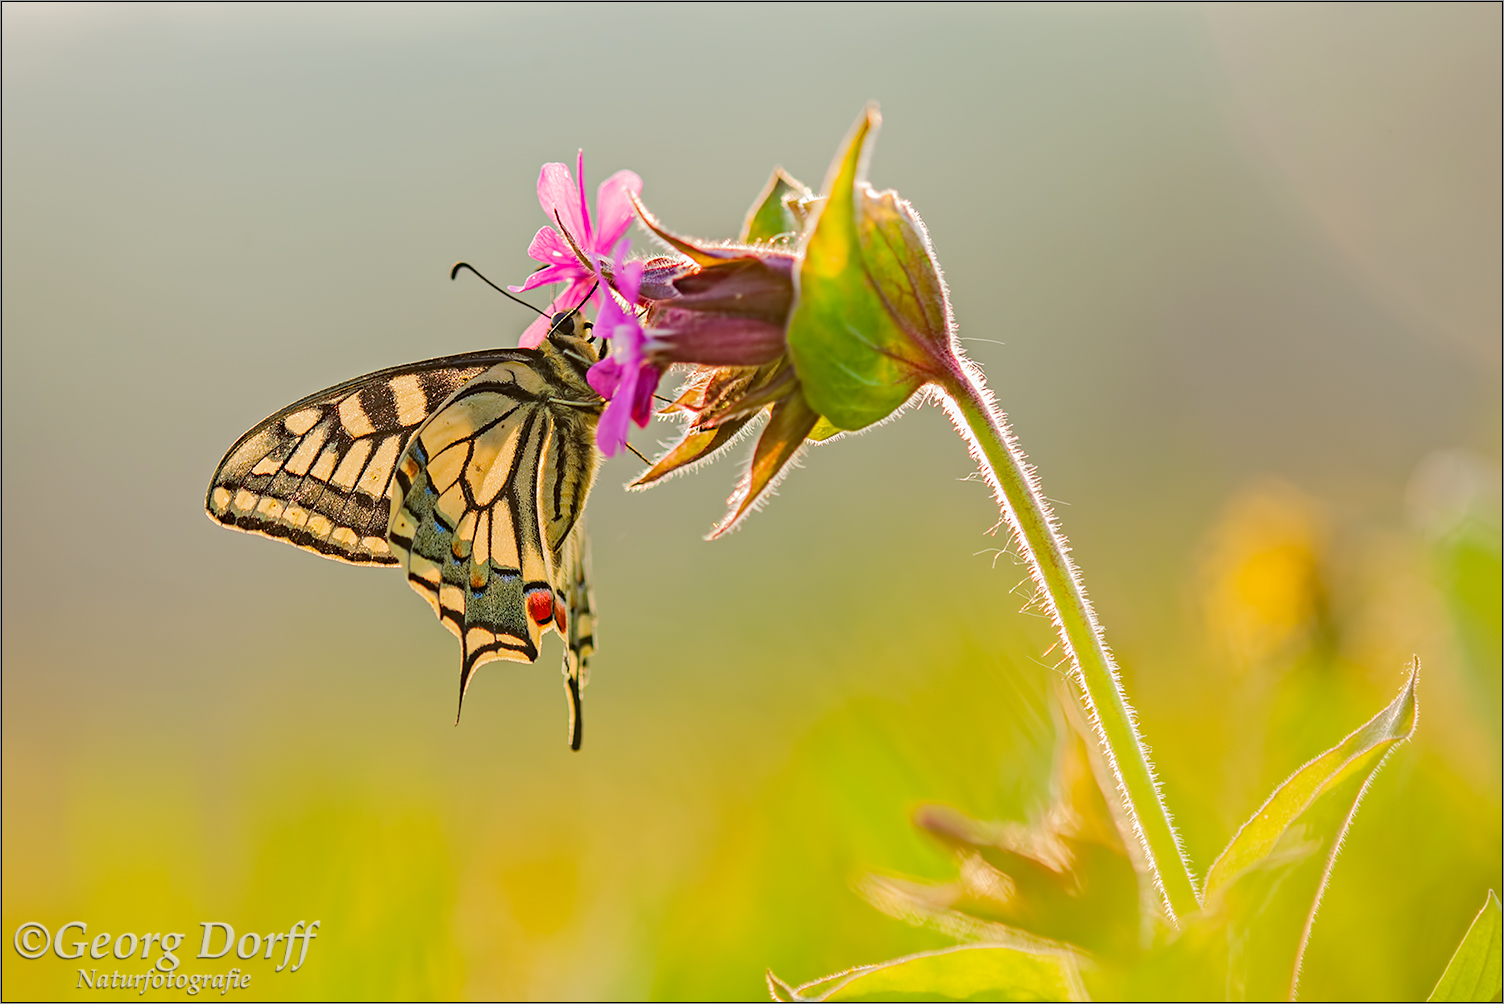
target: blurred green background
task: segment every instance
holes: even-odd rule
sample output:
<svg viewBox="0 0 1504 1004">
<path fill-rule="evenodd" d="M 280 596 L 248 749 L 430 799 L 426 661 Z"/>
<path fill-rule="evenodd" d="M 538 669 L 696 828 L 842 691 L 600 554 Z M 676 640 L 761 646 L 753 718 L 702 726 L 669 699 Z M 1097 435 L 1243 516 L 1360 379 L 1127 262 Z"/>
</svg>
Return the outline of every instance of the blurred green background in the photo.
<svg viewBox="0 0 1504 1004">
<path fill-rule="evenodd" d="M 279 406 L 349 376 L 424 357 L 514 342 L 528 315 L 447 267 L 463 257 L 502 281 L 524 278 L 539 164 L 585 150 L 589 184 L 631 166 L 665 224 L 683 233 L 729 238 L 775 162 L 814 186 L 864 100 L 881 100 L 886 121 L 871 176 L 916 203 L 945 265 L 960 326 L 1053 497 L 1125 674 L 1193 860 L 1200 871 L 1276 782 L 1387 703 L 1412 652 L 1423 659 L 1420 733 L 1381 773 L 1348 837 L 1304 966 L 1307 999 L 1423 997 L 1500 871 L 1500 71 L 1498 6 L 865 6 L 109 7 L 6 4 L 3 11 L 4 635 L 4 997 L 76 994 L 76 963 L 23 960 L 8 943 L 20 922 L 188 933 L 185 973 L 229 968 L 191 959 L 204 920 L 262 932 L 322 920 L 305 968 L 279 974 L 258 960 L 248 997 L 759 998 L 765 966 L 794 981 L 944 943 L 877 913 L 851 889 L 869 871 L 945 878 L 953 865 L 908 824 L 914 805 L 942 800 L 980 819 L 1023 818 L 1048 797 L 1050 630 L 1025 604 L 1024 572 L 987 533 L 997 514 L 945 418 L 932 407 L 811 452 L 771 505 L 726 541 L 702 542 L 737 474 L 732 460 L 640 495 L 621 492 L 636 462 L 608 464 L 591 503 L 600 632 L 583 753 L 568 753 L 555 641 L 537 667 L 487 666 L 453 727 L 458 647 L 395 573 L 355 569 L 214 526 L 201 512 L 208 475 L 236 436 Z M 673 431 L 652 427 L 635 439 L 647 451 Z"/>
</svg>

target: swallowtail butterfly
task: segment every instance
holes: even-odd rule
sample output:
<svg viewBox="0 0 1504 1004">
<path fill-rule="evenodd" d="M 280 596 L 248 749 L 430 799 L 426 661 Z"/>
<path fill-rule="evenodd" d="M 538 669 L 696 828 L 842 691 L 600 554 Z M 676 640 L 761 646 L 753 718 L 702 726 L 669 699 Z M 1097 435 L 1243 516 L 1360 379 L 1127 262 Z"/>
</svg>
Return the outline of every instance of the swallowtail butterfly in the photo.
<svg viewBox="0 0 1504 1004">
<path fill-rule="evenodd" d="M 336 560 L 359 565 L 404 567 L 411 586 L 431 605 L 442 623 L 461 640 L 460 702 L 478 666 L 491 661 L 535 662 L 543 633 L 556 629 L 565 641 L 563 673 L 569 698 L 571 747 L 578 750 L 582 736 L 581 695 L 594 646 L 594 616 L 583 510 L 599 464 L 593 436 L 605 401 L 586 383 L 586 372 L 599 358 L 591 340 L 577 333 L 575 314 L 560 314 L 538 349 L 498 349 L 432 359 L 355 378 L 291 404 L 255 426 L 231 447 L 215 472 L 206 499 L 207 514 L 221 525 L 277 539 Z"/>
</svg>

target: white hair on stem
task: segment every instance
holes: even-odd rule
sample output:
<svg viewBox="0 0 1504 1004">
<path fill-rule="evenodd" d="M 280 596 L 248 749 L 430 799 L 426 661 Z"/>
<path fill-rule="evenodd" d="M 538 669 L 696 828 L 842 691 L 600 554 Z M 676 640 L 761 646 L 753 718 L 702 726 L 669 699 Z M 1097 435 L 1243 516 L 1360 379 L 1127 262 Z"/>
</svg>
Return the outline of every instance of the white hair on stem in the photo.
<svg viewBox="0 0 1504 1004">
<path fill-rule="evenodd" d="M 1178 913 L 1199 906 L 1199 897 L 1182 842 L 1164 802 L 1162 787 L 1138 728 L 1137 716 L 1123 693 L 1120 675 L 1057 520 L 1041 489 L 1036 471 L 1029 465 L 994 397 L 981 378 L 980 368 L 956 351 L 957 369 L 953 376 L 954 387 L 932 387 L 964 441 L 984 478 L 988 481 L 1018 553 L 1026 559 L 1045 610 L 1060 636 L 1064 657 L 1071 665 L 1085 716 L 1112 775 L 1120 803 L 1151 876 L 1167 917 L 1178 926 Z M 1137 806 L 1132 789 L 1092 691 L 1082 656 L 1073 642 L 1061 603 L 1072 603 L 1090 638 L 1092 662 L 1099 664 L 1113 692 L 1101 695 L 1115 705 L 1134 749 L 1123 754 L 1138 757 L 1154 800 L 1170 843 L 1168 848 L 1179 860 L 1189 887 L 1190 899 L 1177 908 L 1164 870 L 1168 865 L 1156 851 L 1156 841 L 1148 831 L 1142 813 L 1151 809 Z M 1032 510 L 1036 529 L 1031 533 L 1013 504 L 961 399 L 963 394 L 984 419 L 1027 498 L 1019 500 Z M 1057 597 L 1051 589 L 1044 567 L 1048 560 L 1065 579 L 1070 596 Z M 1042 531 L 1043 539 L 1031 542 L 1031 536 Z"/>
</svg>

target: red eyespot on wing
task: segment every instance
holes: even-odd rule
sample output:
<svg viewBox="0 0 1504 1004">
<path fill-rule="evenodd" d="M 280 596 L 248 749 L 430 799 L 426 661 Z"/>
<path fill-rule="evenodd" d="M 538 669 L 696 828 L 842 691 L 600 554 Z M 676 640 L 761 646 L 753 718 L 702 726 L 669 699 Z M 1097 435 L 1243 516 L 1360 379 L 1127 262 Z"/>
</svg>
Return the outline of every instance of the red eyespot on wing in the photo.
<svg viewBox="0 0 1504 1004">
<path fill-rule="evenodd" d="M 561 637 L 567 638 L 566 632 L 567 618 L 566 611 L 563 603 L 556 602 L 554 605 L 554 617 L 555 625 Z"/>
<path fill-rule="evenodd" d="M 526 600 L 529 615 L 537 624 L 546 625 L 554 616 L 554 602 L 550 591 L 540 589 L 528 592 Z"/>
</svg>

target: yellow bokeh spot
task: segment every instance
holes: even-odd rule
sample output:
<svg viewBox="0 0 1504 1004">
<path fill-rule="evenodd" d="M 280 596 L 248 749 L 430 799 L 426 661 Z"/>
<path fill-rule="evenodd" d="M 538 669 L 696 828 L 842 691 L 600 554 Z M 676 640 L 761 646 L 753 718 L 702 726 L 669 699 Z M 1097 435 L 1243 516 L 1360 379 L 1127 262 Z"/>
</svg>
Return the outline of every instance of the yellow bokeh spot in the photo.
<svg viewBox="0 0 1504 1004">
<path fill-rule="evenodd" d="M 1326 528 L 1314 504 L 1295 488 L 1283 482 L 1269 481 L 1252 485 L 1232 498 L 1212 534 L 1203 564 L 1203 600 L 1209 633 L 1228 653 L 1238 669 L 1245 670 L 1297 652 L 1309 643 L 1324 614 L 1327 592 L 1321 565 L 1326 543 Z"/>
</svg>

